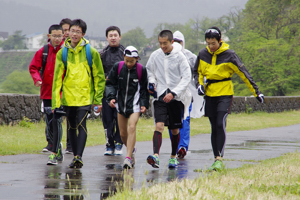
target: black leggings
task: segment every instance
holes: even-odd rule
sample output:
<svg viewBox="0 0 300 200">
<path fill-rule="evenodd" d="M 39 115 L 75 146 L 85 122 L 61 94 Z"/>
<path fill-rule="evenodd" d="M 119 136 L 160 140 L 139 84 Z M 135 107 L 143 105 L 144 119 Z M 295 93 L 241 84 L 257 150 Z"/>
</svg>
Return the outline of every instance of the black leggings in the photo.
<svg viewBox="0 0 300 200">
<path fill-rule="evenodd" d="M 65 107 L 65 110 L 67 114 L 68 131 L 70 138 L 71 145 L 73 152 L 74 156 L 78 155 L 82 157 L 83 152 L 85 147 L 87 138 L 87 134 L 86 121 L 89 110 L 85 109 L 82 109 L 82 107 Z M 78 131 L 78 136 L 77 133 L 77 129 Z"/>
<path fill-rule="evenodd" d="M 225 148 L 226 138 L 226 121 L 228 114 L 228 113 L 224 111 L 220 111 L 213 117 L 209 117 L 209 118 L 211 125 L 211 142 L 214 155 L 215 159 L 218 156 L 223 157 Z"/>
</svg>

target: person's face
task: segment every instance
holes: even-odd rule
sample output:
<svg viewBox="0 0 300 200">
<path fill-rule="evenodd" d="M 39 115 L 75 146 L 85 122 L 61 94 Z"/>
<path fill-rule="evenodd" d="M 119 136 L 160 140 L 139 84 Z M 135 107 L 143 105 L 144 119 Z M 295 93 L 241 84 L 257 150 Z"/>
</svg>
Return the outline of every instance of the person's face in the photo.
<svg viewBox="0 0 300 200">
<path fill-rule="evenodd" d="M 160 47 L 162 49 L 164 53 L 168 53 L 172 51 L 173 48 L 172 43 L 174 42 L 172 39 L 171 43 L 168 39 L 168 37 L 160 37 L 158 38 Z"/>
<path fill-rule="evenodd" d="M 86 34 L 82 32 L 82 28 L 78 26 L 73 26 L 71 27 L 70 28 L 70 35 L 71 43 L 73 46 L 73 48 L 75 44 L 75 46 L 80 42 L 81 38 Z"/>
<path fill-rule="evenodd" d="M 48 38 L 51 40 L 51 44 L 55 47 L 59 46 L 61 44 L 63 37 L 63 31 L 61 30 L 53 30 L 52 29 L 51 34 L 48 34 Z"/>
<path fill-rule="evenodd" d="M 219 50 L 220 45 L 219 40 L 218 42 L 216 38 L 206 38 L 206 41 L 207 45 L 211 52 L 215 52 L 218 48 Z"/>
<path fill-rule="evenodd" d="M 63 24 L 62 26 L 64 33 L 64 38 L 65 38 L 69 37 L 70 29 L 69 31 L 70 25 L 68 24 Z"/>
<path fill-rule="evenodd" d="M 106 38 L 109 44 L 109 46 L 114 47 L 118 47 L 120 43 L 121 37 L 118 32 L 119 31 L 113 30 L 111 31 L 109 31 L 107 35 L 107 38 Z"/>
<path fill-rule="evenodd" d="M 132 57 L 124 56 L 124 61 L 128 69 L 132 69 L 136 63 L 138 59 L 139 58 Z"/>
</svg>

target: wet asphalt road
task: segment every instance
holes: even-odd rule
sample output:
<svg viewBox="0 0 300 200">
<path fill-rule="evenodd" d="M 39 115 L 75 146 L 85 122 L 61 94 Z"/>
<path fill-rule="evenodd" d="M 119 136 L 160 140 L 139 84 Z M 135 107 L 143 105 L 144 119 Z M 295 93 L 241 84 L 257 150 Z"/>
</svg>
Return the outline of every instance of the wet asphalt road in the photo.
<svg viewBox="0 0 300 200">
<path fill-rule="evenodd" d="M 19 155 L 9 156 L 0 156 L 0 199 L 72 199 L 104 199 L 110 192 L 115 190 L 115 185 L 123 182 L 123 175 L 122 164 L 125 156 L 103 156 L 105 145 L 101 145 L 93 147 L 86 147 L 83 157 L 84 165 L 82 169 L 69 169 L 68 166 L 72 159 L 72 155 L 65 154 L 64 161 L 57 166 L 46 166 L 48 154 Z M 168 170 L 167 166 L 169 157 L 171 152 L 171 144 L 168 138 L 163 140 L 160 157 L 160 169 L 155 169 L 146 163 L 146 159 L 148 155 L 152 154 L 152 141 L 146 142 L 137 142 L 136 164 L 135 168 L 125 173 L 134 178 L 133 189 L 141 188 L 143 184 L 146 186 L 160 182 L 167 182 L 179 178 L 179 179 L 186 178 L 193 179 L 201 174 L 192 171 L 197 168 L 205 168 L 210 166 L 213 161 L 213 154 L 211 149 L 210 134 L 198 135 L 191 138 L 189 150 L 185 159 L 180 160 L 179 167 L 175 170 Z M 227 133 L 225 156 L 224 154 L 226 168 L 235 168 L 247 163 L 258 163 L 253 161 L 262 160 L 279 156 L 284 153 L 296 151 L 300 146 L 300 138 L 299 136 L 300 124 L 291 126 L 250 131 L 243 131 Z M 126 148 L 122 148 L 125 154 Z"/>
</svg>

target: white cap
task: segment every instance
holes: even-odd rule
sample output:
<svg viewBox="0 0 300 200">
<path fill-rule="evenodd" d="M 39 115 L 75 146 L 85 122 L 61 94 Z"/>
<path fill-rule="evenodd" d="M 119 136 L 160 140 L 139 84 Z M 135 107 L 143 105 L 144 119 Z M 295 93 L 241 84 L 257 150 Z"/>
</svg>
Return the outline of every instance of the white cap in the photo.
<svg viewBox="0 0 300 200">
<path fill-rule="evenodd" d="M 139 57 L 138 52 L 136 48 L 132 46 L 128 46 L 124 51 L 124 56 L 131 57 Z"/>
</svg>

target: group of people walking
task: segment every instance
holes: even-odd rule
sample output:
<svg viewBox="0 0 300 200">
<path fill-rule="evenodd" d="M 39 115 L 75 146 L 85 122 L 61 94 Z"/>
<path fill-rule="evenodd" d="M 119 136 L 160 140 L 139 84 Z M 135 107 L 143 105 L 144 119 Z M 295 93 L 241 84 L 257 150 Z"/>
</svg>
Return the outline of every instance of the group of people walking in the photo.
<svg viewBox="0 0 300 200">
<path fill-rule="evenodd" d="M 43 150 L 51 152 L 47 164 L 56 165 L 63 160 L 62 143 L 62 115 L 66 115 L 67 123 L 67 146 L 66 153 L 73 153 L 74 157 L 69 166 L 71 168 L 80 168 L 84 165 L 82 158 L 87 138 L 86 118 L 91 111 L 98 113 L 102 111 L 102 119 L 106 140 L 105 156 L 123 155 L 122 148 L 124 144 L 127 148 L 126 158 L 123 163 L 124 168 L 133 168 L 135 164 L 136 127 L 141 113 L 145 113 L 149 106 L 149 95 L 153 96 L 152 108 L 155 125 L 153 136 L 153 153 L 146 158 L 147 163 L 155 168 L 159 168 L 159 156 L 164 126 L 168 127 L 171 143 L 171 152 L 168 168 L 176 168 L 179 163 L 178 159 L 183 159 L 187 154 L 189 142 L 190 122 L 190 112 L 198 108 L 196 112 L 200 112 L 199 106 L 193 106 L 201 104 L 205 116 L 209 117 L 211 125 L 211 140 L 215 161 L 209 169 L 218 171 L 224 169 L 222 161 L 226 138 L 226 120 L 229 113 L 233 95 L 233 85 L 230 79 L 234 73 L 238 74 L 261 103 L 264 101 L 264 96 L 259 90 L 253 79 L 239 58 L 221 38 L 221 31 L 216 27 L 212 27 L 205 32 L 207 47 L 201 50 L 197 56 L 185 48 L 185 42 L 183 34 L 179 31 L 173 33 L 169 30 L 162 30 L 157 37 L 160 48 L 151 54 L 146 66 L 142 66 L 139 62 L 139 52 L 134 46 L 123 47 L 120 43 L 122 31 L 116 26 L 107 27 L 105 34 L 109 45 L 99 52 L 95 48 L 91 47 L 88 40 L 84 38 L 87 28 L 86 23 L 80 19 L 71 20 L 66 18 L 61 23 L 50 26 L 48 33 L 49 43 L 37 51 L 29 67 L 35 86 L 41 87 L 41 98 L 43 102 L 46 125 L 46 133 L 48 144 Z M 201 96 L 204 96 L 204 104 Z"/>
</svg>

